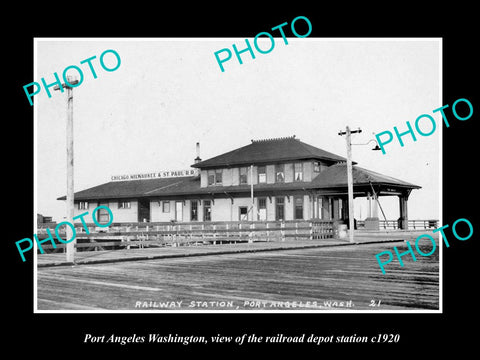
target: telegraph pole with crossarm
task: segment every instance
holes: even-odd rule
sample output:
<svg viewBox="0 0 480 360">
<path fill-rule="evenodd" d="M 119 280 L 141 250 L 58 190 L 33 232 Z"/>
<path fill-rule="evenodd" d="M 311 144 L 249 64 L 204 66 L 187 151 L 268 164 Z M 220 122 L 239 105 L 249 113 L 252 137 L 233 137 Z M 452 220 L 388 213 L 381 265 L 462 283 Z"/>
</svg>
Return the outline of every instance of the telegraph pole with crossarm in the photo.
<svg viewBox="0 0 480 360">
<path fill-rule="evenodd" d="M 353 169 L 352 165 L 351 142 L 351 133 L 361 133 L 363 130 L 359 129 L 351 131 L 349 127 L 350 126 L 346 126 L 346 132 L 341 131 L 337 134 L 341 136 L 346 134 L 347 156 L 347 176 L 348 198 L 349 222 L 349 240 L 352 244 L 354 241 L 354 235 L 353 237 L 354 229 L 354 216 L 353 193 Z"/>
</svg>

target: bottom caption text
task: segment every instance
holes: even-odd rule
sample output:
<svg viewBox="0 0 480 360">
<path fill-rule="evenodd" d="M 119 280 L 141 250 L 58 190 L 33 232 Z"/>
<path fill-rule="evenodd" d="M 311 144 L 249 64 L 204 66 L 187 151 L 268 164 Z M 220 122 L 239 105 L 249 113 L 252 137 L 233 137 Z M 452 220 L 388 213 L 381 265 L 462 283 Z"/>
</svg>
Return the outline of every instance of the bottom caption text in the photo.
<svg viewBox="0 0 480 360">
<path fill-rule="evenodd" d="M 112 334 L 106 335 L 94 335 L 87 333 L 84 338 L 83 343 L 106 343 L 123 345 L 132 344 L 155 343 L 163 344 L 172 343 L 184 345 L 199 344 L 213 344 L 230 343 L 238 345 L 253 343 L 269 343 L 273 344 L 282 343 L 308 343 L 313 345 L 317 345 L 333 343 L 398 343 L 400 340 L 400 334 L 380 334 L 365 336 L 355 334 L 343 335 L 333 335 L 322 336 L 314 334 L 303 334 L 296 336 L 279 334 L 268 336 L 258 336 L 254 334 L 244 334 L 237 336 L 227 336 L 219 334 L 212 336 L 181 335 L 175 334 L 158 334 L 138 335 L 134 334 L 128 336 Z"/>
</svg>

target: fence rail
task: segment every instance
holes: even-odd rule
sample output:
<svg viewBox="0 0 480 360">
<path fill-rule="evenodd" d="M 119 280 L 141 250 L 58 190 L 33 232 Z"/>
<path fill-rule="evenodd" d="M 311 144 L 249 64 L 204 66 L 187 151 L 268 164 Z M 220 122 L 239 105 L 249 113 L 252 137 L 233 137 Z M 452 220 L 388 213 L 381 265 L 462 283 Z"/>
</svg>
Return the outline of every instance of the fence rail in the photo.
<svg viewBox="0 0 480 360">
<path fill-rule="evenodd" d="M 334 221 L 311 219 L 313 220 L 275 221 L 222 222 L 156 223 L 129 223 L 113 224 L 106 228 L 99 227 L 92 223 L 87 223 L 86 228 L 80 223 L 75 223 L 76 237 L 78 239 L 76 247 L 80 249 L 130 248 L 135 247 L 162 246 L 180 246 L 261 241 L 283 241 L 287 239 L 310 239 L 314 240 L 334 238 Z M 55 238 L 54 226 L 38 226 L 37 235 L 41 239 L 48 238 L 47 227 Z M 60 243 L 55 248 L 49 242 L 45 242 L 41 249 L 55 250 L 64 248 L 66 244 Z M 65 238 L 64 226 L 57 231 L 60 237 Z"/>
<path fill-rule="evenodd" d="M 434 229 L 438 227 L 438 220 L 427 219 L 429 220 L 408 220 L 408 230 L 423 230 Z M 399 222 L 398 220 L 379 220 L 379 230 L 395 230 L 400 229 Z M 365 221 L 361 220 L 357 220 L 357 229 L 361 229 L 365 227 Z"/>
<path fill-rule="evenodd" d="M 425 230 L 430 229 L 434 229 L 438 227 L 438 220 L 408 220 L 408 229 L 411 230 L 423 229 Z M 380 219 L 379 224 L 380 229 L 399 229 L 399 222 L 396 220 L 381 220 Z"/>
</svg>

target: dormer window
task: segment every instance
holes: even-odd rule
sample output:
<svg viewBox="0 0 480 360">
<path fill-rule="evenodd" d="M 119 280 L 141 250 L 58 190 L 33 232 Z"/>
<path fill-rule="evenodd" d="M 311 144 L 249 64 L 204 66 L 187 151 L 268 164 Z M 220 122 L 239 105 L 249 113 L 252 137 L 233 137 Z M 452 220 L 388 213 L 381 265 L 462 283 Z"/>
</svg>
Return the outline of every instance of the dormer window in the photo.
<svg viewBox="0 0 480 360">
<path fill-rule="evenodd" d="M 217 169 L 215 172 L 215 184 L 217 185 L 221 185 L 222 183 L 222 175 L 223 173 L 221 169 Z"/>
<path fill-rule="evenodd" d="M 259 166 L 257 167 L 258 179 L 258 183 L 265 183 L 267 182 L 266 177 L 266 166 Z"/>
<path fill-rule="evenodd" d="M 222 169 L 218 169 L 214 170 L 208 170 L 207 177 L 208 175 L 208 184 L 209 186 L 214 185 L 221 185 L 222 183 L 222 173 L 223 175 Z"/>
<path fill-rule="evenodd" d="M 295 163 L 294 166 L 294 181 L 303 181 L 303 164 L 301 163 Z"/>
<path fill-rule="evenodd" d="M 275 178 L 277 183 L 283 183 L 285 178 L 284 173 L 284 164 L 279 164 L 275 165 Z"/>
<path fill-rule="evenodd" d="M 242 184 L 247 184 L 248 182 L 248 175 L 247 177 L 248 172 L 248 168 L 246 167 L 241 167 L 239 173 L 239 182 L 242 186 Z"/>
<path fill-rule="evenodd" d="M 211 186 L 209 185 L 214 185 L 215 183 L 215 174 L 214 170 L 208 170 L 208 185 Z"/>
</svg>

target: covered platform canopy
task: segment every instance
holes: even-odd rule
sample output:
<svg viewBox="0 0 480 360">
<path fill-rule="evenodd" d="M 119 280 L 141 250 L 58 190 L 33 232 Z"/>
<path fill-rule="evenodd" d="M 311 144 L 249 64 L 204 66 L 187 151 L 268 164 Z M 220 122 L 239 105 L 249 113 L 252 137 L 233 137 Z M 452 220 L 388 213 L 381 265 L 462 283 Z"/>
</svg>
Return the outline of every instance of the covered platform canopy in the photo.
<svg viewBox="0 0 480 360">
<path fill-rule="evenodd" d="M 366 197 L 371 201 L 372 199 L 377 202 L 379 196 L 399 196 L 399 208 L 400 212 L 399 223 L 399 229 L 408 229 L 408 208 L 407 204 L 409 195 L 413 189 L 420 189 L 420 186 L 366 169 L 357 166 L 353 166 L 353 187 L 354 197 Z M 348 195 L 347 180 L 347 165 L 343 161 L 327 168 L 311 182 L 310 188 L 320 191 L 324 194 L 335 195 Z"/>
</svg>

